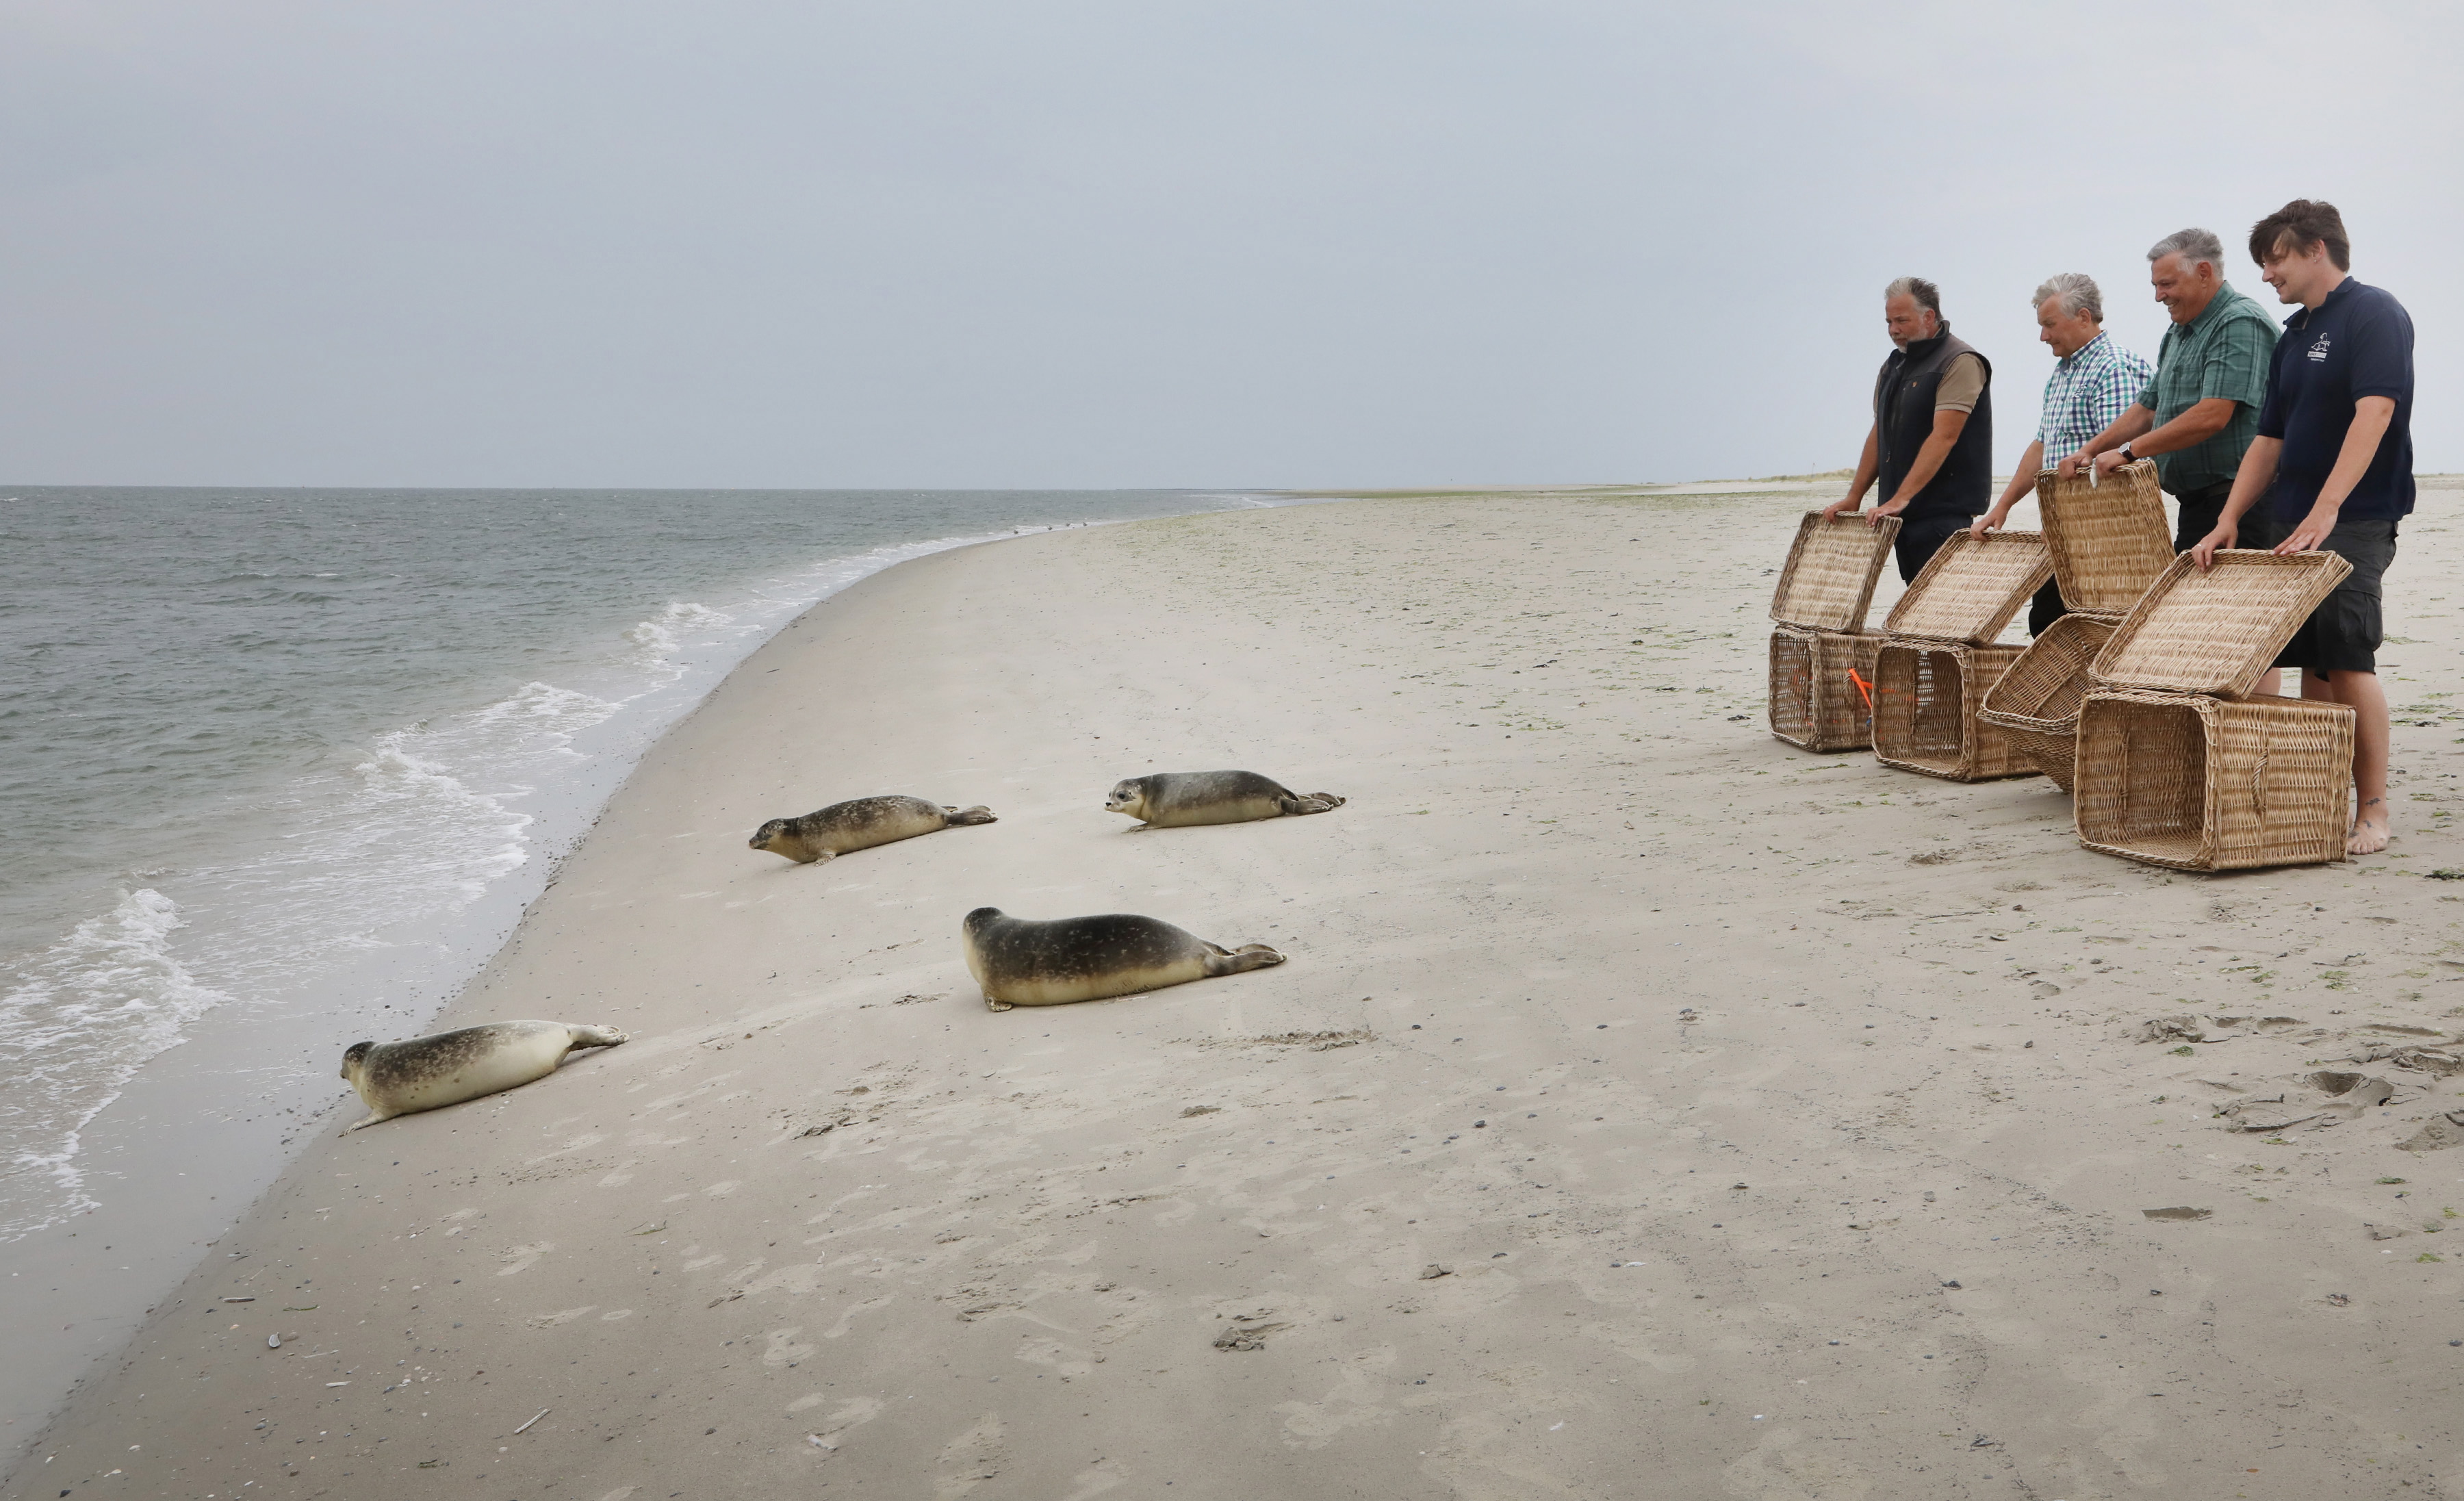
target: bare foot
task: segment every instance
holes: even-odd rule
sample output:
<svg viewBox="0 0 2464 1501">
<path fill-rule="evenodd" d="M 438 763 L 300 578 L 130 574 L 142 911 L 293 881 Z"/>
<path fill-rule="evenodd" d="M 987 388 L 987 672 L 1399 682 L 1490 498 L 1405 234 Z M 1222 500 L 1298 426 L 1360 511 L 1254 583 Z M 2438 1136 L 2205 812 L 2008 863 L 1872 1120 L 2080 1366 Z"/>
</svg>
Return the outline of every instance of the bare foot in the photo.
<svg viewBox="0 0 2464 1501">
<path fill-rule="evenodd" d="M 2355 823 L 2347 844 L 2347 854 L 2360 855 L 2381 852 L 2387 847 L 2390 837 L 2387 818 L 2383 806 L 2373 800 Z"/>
</svg>

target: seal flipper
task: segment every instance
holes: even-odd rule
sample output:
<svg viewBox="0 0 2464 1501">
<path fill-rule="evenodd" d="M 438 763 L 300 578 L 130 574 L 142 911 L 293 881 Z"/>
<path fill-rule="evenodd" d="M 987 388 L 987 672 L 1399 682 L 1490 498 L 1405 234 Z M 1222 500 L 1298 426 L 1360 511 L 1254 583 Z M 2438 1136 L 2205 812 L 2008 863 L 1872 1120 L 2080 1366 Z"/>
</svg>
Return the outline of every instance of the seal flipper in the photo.
<svg viewBox="0 0 2464 1501">
<path fill-rule="evenodd" d="M 1280 800 L 1283 813 L 1287 816 L 1297 816 L 1327 812 L 1344 805 L 1349 800 L 1331 793 L 1320 792 L 1309 794 L 1287 794 Z"/>
<path fill-rule="evenodd" d="M 953 827 L 987 824 L 998 821 L 996 816 L 986 806 L 976 806 L 965 809 L 944 806 L 942 810 L 946 823 Z"/>
<path fill-rule="evenodd" d="M 1205 960 L 1205 973 L 1209 979 L 1276 965 L 1286 961 L 1286 956 L 1263 943 L 1254 943 L 1227 953 L 1218 946 L 1210 944 L 1216 951 Z"/>
</svg>

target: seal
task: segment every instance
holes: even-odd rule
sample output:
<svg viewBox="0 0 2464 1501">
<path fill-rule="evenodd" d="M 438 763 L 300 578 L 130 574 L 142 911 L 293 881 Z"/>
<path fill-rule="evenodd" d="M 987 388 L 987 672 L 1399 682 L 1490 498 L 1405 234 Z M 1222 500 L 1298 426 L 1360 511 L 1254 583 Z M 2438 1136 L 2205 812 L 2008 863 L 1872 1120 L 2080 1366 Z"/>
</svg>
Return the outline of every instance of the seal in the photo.
<svg viewBox="0 0 2464 1501">
<path fill-rule="evenodd" d="M 835 804 L 800 817 L 768 820 L 748 841 L 750 849 L 776 853 L 797 863 L 822 863 L 845 853 L 936 831 L 949 827 L 993 823 L 997 817 L 982 806 L 960 809 L 912 797 L 891 795 L 863 798 Z"/>
<path fill-rule="evenodd" d="M 1142 828 L 1189 827 L 1322 813 L 1343 806 L 1347 799 L 1331 793 L 1296 794 L 1267 777 L 1247 771 L 1230 770 L 1194 773 L 1160 773 L 1124 780 L 1113 787 L 1106 800 L 1107 810 L 1144 820 Z"/>
<path fill-rule="evenodd" d="M 1157 918 L 1118 913 L 1042 921 L 1015 918 L 987 906 L 969 913 L 962 929 L 966 961 L 991 1009 L 1064 1004 L 1111 997 L 1284 963 L 1286 957 L 1264 943 L 1228 950 Z"/>
<path fill-rule="evenodd" d="M 399 1115 L 431 1110 L 517 1087 L 551 1074 L 573 1049 L 616 1046 L 628 1040 L 622 1030 L 584 1025 L 518 1019 L 387 1043 L 359 1042 L 346 1048 L 341 1071 L 372 1113 L 345 1129 L 351 1132 Z"/>
</svg>

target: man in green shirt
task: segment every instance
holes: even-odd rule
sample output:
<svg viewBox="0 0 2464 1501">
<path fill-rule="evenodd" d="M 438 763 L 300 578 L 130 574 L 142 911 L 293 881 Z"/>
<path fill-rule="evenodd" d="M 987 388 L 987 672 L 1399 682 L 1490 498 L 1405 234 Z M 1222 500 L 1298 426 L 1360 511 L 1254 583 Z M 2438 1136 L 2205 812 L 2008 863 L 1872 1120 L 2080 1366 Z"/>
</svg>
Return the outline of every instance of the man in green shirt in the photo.
<svg viewBox="0 0 2464 1501">
<path fill-rule="evenodd" d="M 2167 236 L 2147 252 L 2155 296 L 2173 320 L 2161 343 L 2156 371 L 2145 391 L 2115 421 L 2057 466 L 2066 478 L 2091 460 L 2105 474 L 2138 457 L 2154 457 L 2163 486 L 2178 499 L 2176 550 L 2187 551 L 2214 529 L 2244 454 L 2255 437 L 2277 327 L 2264 307 L 2222 280 L 2223 248 L 2216 234 L 2192 228 Z"/>
</svg>

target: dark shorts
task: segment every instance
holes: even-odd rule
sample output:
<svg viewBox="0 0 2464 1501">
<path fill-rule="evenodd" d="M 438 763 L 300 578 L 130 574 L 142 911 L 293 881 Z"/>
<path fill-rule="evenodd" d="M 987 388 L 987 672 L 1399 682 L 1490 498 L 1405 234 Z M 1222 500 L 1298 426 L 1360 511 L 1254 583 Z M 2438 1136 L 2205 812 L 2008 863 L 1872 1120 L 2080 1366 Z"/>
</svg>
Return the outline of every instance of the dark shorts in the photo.
<svg viewBox="0 0 2464 1501">
<path fill-rule="evenodd" d="M 1894 543 L 1897 564 L 1903 583 L 1912 581 L 1916 575 L 1951 536 L 1968 529 L 1974 521 L 1974 516 L 1957 513 L 1939 513 L 1919 518 L 1903 519 Z"/>
<path fill-rule="evenodd" d="M 2337 671 L 2376 673 L 2375 652 L 2383 641 L 2382 580 L 2395 554 L 2398 523 L 2392 519 L 2341 520 L 2324 541 L 2321 550 L 2338 554 L 2352 563 L 2352 571 L 2296 632 L 2274 665 L 2299 668 L 2319 678 Z M 2285 522 L 2257 513 L 2242 518 L 2235 545 L 2244 548 L 2272 548 L 2292 533 L 2298 522 Z"/>
<path fill-rule="evenodd" d="M 2220 519 L 2223 506 L 2230 498 L 2232 484 L 2228 482 L 2183 494 L 2177 495 L 2177 523 L 2174 543 L 2177 554 L 2188 551 L 2213 530 Z"/>
</svg>

